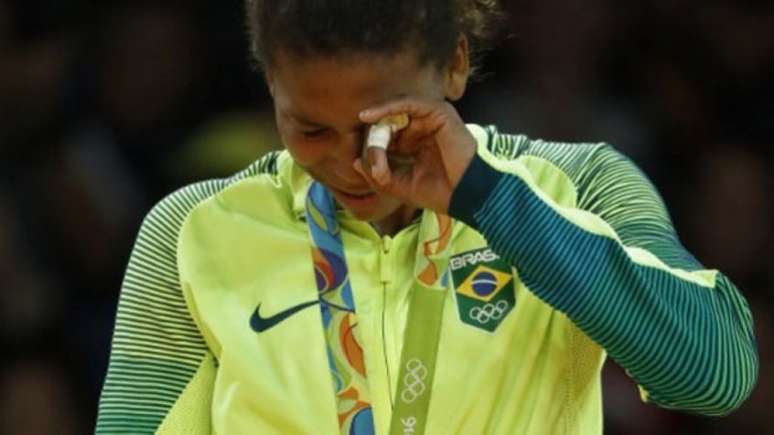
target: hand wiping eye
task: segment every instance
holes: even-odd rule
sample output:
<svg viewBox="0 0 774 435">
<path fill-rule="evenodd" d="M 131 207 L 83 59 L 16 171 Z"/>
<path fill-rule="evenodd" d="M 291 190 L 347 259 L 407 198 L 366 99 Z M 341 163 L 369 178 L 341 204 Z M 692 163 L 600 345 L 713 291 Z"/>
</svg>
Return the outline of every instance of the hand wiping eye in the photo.
<svg viewBox="0 0 774 435">
<path fill-rule="evenodd" d="M 387 149 L 394 138 L 397 132 L 408 127 L 410 120 L 409 116 L 405 113 L 396 115 L 386 116 L 368 128 L 363 148 L 361 157 L 365 167 L 374 178 L 387 182 L 391 171 L 396 171 L 398 172 L 407 170 L 413 164 L 413 158 L 409 156 L 403 156 L 392 153 L 388 153 Z"/>
</svg>

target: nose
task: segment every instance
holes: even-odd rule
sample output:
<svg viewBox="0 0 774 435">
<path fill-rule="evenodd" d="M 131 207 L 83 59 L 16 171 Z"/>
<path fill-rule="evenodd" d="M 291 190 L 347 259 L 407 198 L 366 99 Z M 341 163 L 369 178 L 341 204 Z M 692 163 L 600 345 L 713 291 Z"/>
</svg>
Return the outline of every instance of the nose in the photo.
<svg viewBox="0 0 774 435">
<path fill-rule="evenodd" d="M 342 134 L 339 146 L 342 159 L 351 163 L 353 161 L 361 154 L 363 143 L 363 133 L 361 129 L 357 129 L 357 130 Z"/>
<path fill-rule="evenodd" d="M 352 166 L 353 162 L 361 155 L 363 143 L 363 134 L 361 130 L 355 131 L 340 135 L 340 139 L 332 156 L 337 175 L 346 180 L 356 180 L 360 181 L 361 177 L 357 173 Z"/>
</svg>

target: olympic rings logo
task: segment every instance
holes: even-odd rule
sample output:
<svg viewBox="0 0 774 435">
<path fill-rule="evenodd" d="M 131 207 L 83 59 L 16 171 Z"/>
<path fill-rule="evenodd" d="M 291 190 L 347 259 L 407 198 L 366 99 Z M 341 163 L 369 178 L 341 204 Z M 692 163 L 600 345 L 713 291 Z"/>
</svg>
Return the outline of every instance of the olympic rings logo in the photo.
<svg viewBox="0 0 774 435">
<path fill-rule="evenodd" d="M 511 306 L 506 300 L 501 300 L 494 304 L 488 303 L 482 307 L 474 307 L 468 312 L 471 319 L 475 320 L 480 324 L 485 324 L 493 320 L 497 321 L 502 318 L 506 311 Z"/>
<path fill-rule="evenodd" d="M 406 363 L 406 370 L 408 371 L 405 375 L 403 381 L 404 387 L 401 396 L 403 402 L 408 404 L 412 403 L 424 393 L 426 388 L 424 381 L 428 374 L 427 369 L 418 358 L 413 358 Z"/>
</svg>

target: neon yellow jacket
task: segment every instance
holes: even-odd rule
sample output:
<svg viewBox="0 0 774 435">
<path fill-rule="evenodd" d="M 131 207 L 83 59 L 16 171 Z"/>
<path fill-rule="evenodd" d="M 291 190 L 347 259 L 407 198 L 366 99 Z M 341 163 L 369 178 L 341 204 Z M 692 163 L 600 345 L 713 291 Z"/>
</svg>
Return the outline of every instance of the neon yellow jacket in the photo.
<svg viewBox="0 0 774 435">
<path fill-rule="evenodd" d="M 435 434 L 602 434 L 600 371 L 607 353 L 625 368 L 640 387 L 643 399 L 663 407 L 721 416 L 738 407 L 750 393 L 757 379 L 758 364 L 750 312 L 744 299 L 729 280 L 717 271 L 707 270 L 682 248 L 656 191 L 632 163 L 605 144 L 560 144 L 501 134 L 492 127 L 469 126 L 479 142 L 478 153 L 453 196 L 450 215 L 455 218 L 449 285 L 426 433 Z M 270 154 L 231 178 L 193 184 L 167 197 L 152 210 L 143 223 L 124 280 L 119 303 L 110 364 L 100 403 L 96 433 L 222 434 L 337 434 L 338 422 L 318 308 L 300 309 L 257 330 L 250 325 L 260 304 L 263 320 L 317 297 L 307 227 L 303 219 L 305 195 L 311 180 L 285 152 Z M 343 238 L 353 288 L 377 434 L 387 432 L 392 409 L 417 242 L 416 223 L 391 236 L 380 237 L 369 225 L 341 214 Z M 480 285 L 495 285 L 481 296 Z"/>
</svg>

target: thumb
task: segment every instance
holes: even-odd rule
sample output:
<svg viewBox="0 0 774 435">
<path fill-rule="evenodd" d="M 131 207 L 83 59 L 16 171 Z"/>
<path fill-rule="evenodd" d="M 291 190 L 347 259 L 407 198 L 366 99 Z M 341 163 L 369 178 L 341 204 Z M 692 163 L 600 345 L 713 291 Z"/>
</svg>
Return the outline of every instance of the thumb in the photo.
<svg viewBox="0 0 774 435">
<path fill-rule="evenodd" d="M 388 185 L 391 181 L 391 170 L 389 166 L 386 152 L 387 151 L 378 147 L 367 147 L 365 161 L 366 165 L 365 172 L 369 172 L 369 176 L 375 180 L 377 184 L 383 186 Z"/>
<path fill-rule="evenodd" d="M 405 182 L 404 177 L 397 174 L 393 173 L 388 169 L 386 169 L 387 177 L 376 177 L 372 172 L 374 169 L 360 158 L 357 158 L 353 163 L 354 168 L 367 182 L 372 189 L 379 193 L 394 197 L 402 201 L 406 200 L 405 189 L 401 187 Z M 383 165 L 387 166 L 386 155 L 384 159 Z M 379 165 L 378 161 L 375 166 Z"/>
</svg>

